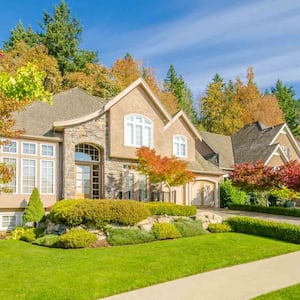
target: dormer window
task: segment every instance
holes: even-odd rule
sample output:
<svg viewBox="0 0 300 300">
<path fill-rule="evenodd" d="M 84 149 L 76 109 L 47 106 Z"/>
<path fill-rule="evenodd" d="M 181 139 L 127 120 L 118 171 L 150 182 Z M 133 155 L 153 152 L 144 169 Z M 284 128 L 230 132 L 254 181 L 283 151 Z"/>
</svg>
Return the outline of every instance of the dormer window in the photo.
<svg viewBox="0 0 300 300">
<path fill-rule="evenodd" d="M 174 135 L 173 138 L 173 155 L 177 157 L 181 157 L 183 158 L 187 157 L 187 139 L 185 136 L 181 135 Z"/>
<path fill-rule="evenodd" d="M 288 147 L 281 145 L 281 147 L 283 151 L 287 157 L 289 160 L 290 158 L 290 149 Z"/>
<path fill-rule="evenodd" d="M 124 136 L 125 134 L 124 141 L 126 146 L 140 147 L 143 146 L 152 147 L 153 133 L 153 128 L 152 121 L 145 117 L 141 115 L 126 115 L 124 121 Z"/>
</svg>

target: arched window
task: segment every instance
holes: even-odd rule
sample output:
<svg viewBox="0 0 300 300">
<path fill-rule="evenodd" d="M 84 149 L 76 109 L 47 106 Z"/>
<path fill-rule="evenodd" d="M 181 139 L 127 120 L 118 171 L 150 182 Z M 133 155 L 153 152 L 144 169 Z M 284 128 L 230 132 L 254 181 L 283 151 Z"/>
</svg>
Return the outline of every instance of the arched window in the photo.
<svg viewBox="0 0 300 300">
<path fill-rule="evenodd" d="M 99 150 L 95 147 L 89 144 L 77 144 L 75 147 L 75 159 L 76 161 L 91 162 L 99 162 L 100 160 Z"/>
<path fill-rule="evenodd" d="M 150 147 L 152 146 L 153 134 L 153 128 L 152 121 L 145 117 L 141 115 L 126 115 L 124 121 L 124 136 L 125 134 L 124 141 L 126 146 L 132 146 L 136 147 L 145 146 Z"/>
<path fill-rule="evenodd" d="M 187 157 L 187 139 L 185 136 L 181 135 L 174 135 L 173 138 L 173 155 L 177 156 L 178 157 Z"/>
</svg>

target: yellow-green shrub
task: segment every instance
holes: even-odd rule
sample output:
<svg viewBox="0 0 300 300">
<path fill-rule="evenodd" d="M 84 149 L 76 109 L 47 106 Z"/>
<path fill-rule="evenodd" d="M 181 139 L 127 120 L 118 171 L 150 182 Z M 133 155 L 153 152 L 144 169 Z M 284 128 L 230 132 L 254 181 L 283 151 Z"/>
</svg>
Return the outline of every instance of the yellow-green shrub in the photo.
<svg viewBox="0 0 300 300">
<path fill-rule="evenodd" d="M 77 228 L 73 228 L 68 232 L 60 236 L 55 246 L 61 248 L 84 248 L 89 246 L 94 242 L 98 239 L 97 238 L 96 235 L 90 232 L 83 229 Z"/>
<path fill-rule="evenodd" d="M 144 204 L 150 211 L 152 216 L 153 215 L 159 215 L 180 216 L 192 216 L 196 215 L 197 211 L 196 207 L 192 206 L 179 205 L 170 203 L 158 202 L 150 202 Z"/>
<path fill-rule="evenodd" d="M 153 232 L 156 238 L 157 239 L 161 240 L 168 239 L 180 238 L 181 236 L 180 232 L 177 229 L 174 225 L 175 224 L 167 223 L 154 223 L 152 229 Z"/>
</svg>

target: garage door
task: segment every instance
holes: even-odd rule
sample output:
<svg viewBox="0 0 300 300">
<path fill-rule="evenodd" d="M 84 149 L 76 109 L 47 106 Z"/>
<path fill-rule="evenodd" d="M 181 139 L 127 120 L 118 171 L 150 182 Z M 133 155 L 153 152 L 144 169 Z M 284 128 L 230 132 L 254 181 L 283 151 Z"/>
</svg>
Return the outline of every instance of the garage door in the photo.
<svg viewBox="0 0 300 300">
<path fill-rule="evenodd" d="M 215 183 L 207 181 L 195 181 L 192 185 L 192 197 L 191 204 L 194 205 L 199 206 L 214 207 L 215 205 Z"/>
</svg>

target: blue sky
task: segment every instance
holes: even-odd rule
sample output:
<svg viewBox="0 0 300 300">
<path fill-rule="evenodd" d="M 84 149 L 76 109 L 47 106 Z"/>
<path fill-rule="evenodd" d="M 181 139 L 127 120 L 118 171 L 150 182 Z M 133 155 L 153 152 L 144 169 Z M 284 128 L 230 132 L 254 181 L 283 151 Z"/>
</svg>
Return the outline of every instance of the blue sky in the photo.
<svg viewBox="0 0 300 300">
<path fill-rule="evenodd" d="M 196 100 L 204 92 L 205 87 L 211 80 L 215 73 L 219 73 L 225 80 L 234 79 L 238 76 L 245 77 L 247 67 L 253 66 L 258 86 L 263 90 L 274 85 L 277 79 L 281 79 L 285 84 L 293 86 L 296 90 L 298 99 L 300 95 L 300 0 L 253 0 L 249 1 L 225 0 L 185 0 L 161 1 L 153 0 L 149 1 L 135 0 L 87 0 L 83 1 L 67 0 L 73 15 L 79 19 L 84 29 L 82 37 L 81 48 L 98 51 L 100 62 L 109 66 L 119 57 L 123 57 L 127 51 L 135 58 L 143 62 L 144 66 L 150 66 L 155 69 L 158 79 L 163 80 L 170 64 L 174 65 L 177 73 L 181 74 L 192 90 Z M 2 41 L 7 39 L 12 28 L 21 20 L 25 26 L 31 25 L 34 29 L 39 30 L 38 22 L 42 20 L 42 13 L 44 9 L 52 13 L 55 2 L 59 4 L 59 0 L 10 0 L 2 4 L 0 12 L 0 36 Z"/>
</svg>

